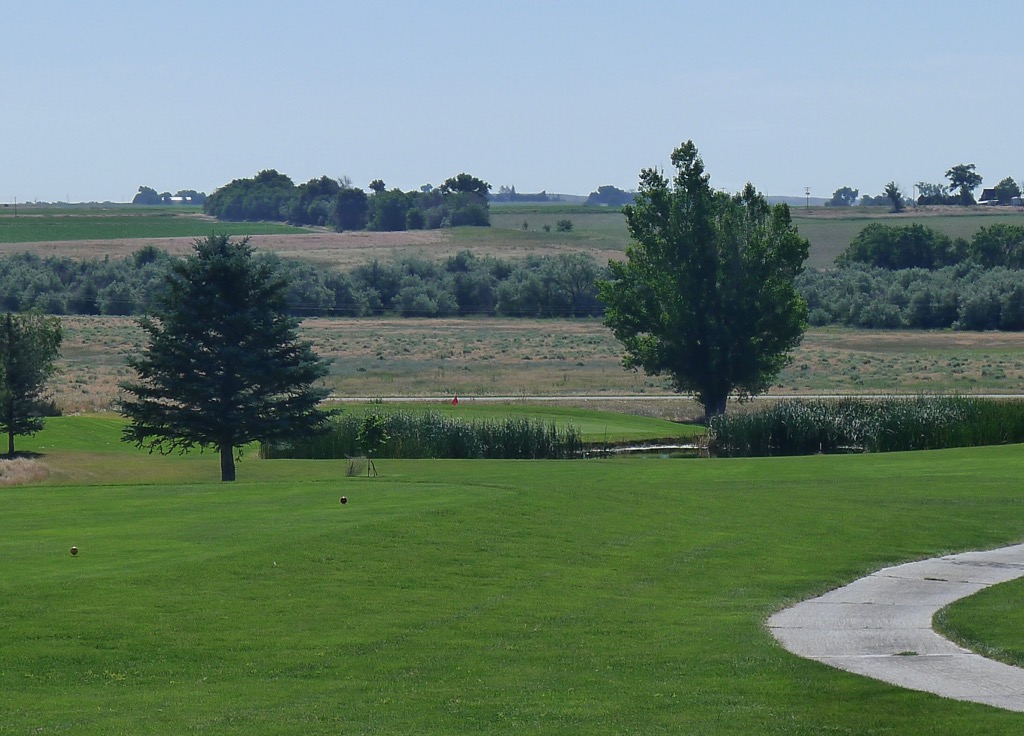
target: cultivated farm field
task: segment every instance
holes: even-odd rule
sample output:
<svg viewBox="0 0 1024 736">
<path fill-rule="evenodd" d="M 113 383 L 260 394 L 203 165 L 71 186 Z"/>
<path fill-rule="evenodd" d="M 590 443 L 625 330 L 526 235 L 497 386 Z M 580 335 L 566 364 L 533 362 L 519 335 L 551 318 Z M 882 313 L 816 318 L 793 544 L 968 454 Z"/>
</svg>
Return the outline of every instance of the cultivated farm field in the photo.
<svg viewBox="0 0 1024 736">
<path fill-rule="evenodd" d="M 505 259 L 570 252 L 590 252 L 600 263 L 623 257 L 629 240 L 624 218 L 619 210 L 576 206 L 515 204 L 491 206 L 491 228 L 460 228 L 426 231 L 337 233 L 322 229 L 296 228 L 278 223 L 220 222 L 201 214 L 197 208 L 119 207 L 111 209 L 29 209 L 15 219 L 8 208 L 0 210 L 0 253 L 26 252 L 82 258 L 125 257 L 147 244 L 181 255 L 188 253 L 195 238 L 217 233 L 251 237 L 254 247 L 344 270 L 374 260 L 388 261 L 399 255 L 441 260 L 464 250 Z M 881 208 L 791 208 L 794 221 L 811 246 L 808 268 L 827 268 L 864 226 L 873 222 L 900 225 L 917 222 L 955 237 L 969 238 L 982 227 L 997 223 L 1024 224 L 1024 211 L 1012 207 L 978 207 L 967 208 L 922 207 L 894 215 Z M 557 232 L 557 222 L 568 219 L 574 224 L 571 232 Z"/>
</svg>

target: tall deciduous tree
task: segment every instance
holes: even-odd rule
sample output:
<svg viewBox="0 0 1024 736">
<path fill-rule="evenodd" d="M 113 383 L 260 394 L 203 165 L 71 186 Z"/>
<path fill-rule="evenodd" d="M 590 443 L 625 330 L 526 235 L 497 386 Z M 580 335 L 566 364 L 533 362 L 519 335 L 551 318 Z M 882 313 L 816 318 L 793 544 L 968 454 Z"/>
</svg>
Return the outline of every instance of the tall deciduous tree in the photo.
<svg viewBox="0 0 1024 736">
<path fill-rule="evenodd" d="M 444 195 L 454 193 L 473 194 L 482 199 L 486 200 L 492 185 L 478 178 L 465 173 L 461 173 L 446 180 L 439 188 Z"/>
<path fill-rule="evenodd" d="M 1014 198 L 1019 198 L 1021 195 L 1021 190 L 1018 184 L 1010 177 L 1007 177 L 1002 180 L 993 188 L 998 202 L 1003 205 L 1011 204 Z"/>
<path fill-rule="evenodd" d="M 959 190 L 959 203 L 963 205 L 974 204 L 973 192 L 983 181 L 982 177 L 974 171 L 977 167 L 973 164 L 960 164 L 950 168 L 945 175 L 950 181 L 950 189 Z"/>
<path fill-rule="evenodd" d="M 611 279 L 599 282 L 599 295 L 606 305 L 605 322 L 625 347 L 624 365 L 653 375 L 670 375 L 675 391 L 695 393 L 709 418 L 725 411 L 727 398 L 733 391 L 744 397 L 764 390 L 789 359 L 788 352 L 799 343 L 806 325 L 806 304 L 794 289 L 794 279 L 802 270 L 810 248 L 792 224 L 787 205 L 772 206 L 749 184 L 736 196 L 713 190 L 694 143 L 687 142 L 673 152 L 671 160 L 677 171 L 671 182 L 655 169 L 644 169 L 635 203 L 624 208 L 631 241 L 625 262 L 610 261 Z"/>
<path fill-rule="evenodd" d="M 139 321 L 149 338 L 148 346 L 128 363 L 138 373 L 138 380 L 121 385 L 126 393 L 119 406 L 129 422 L 122 439 L 159 452 L 186 451 L 195 447 L 216 449 L 220 453 L 222 481 L 235 480 L 235 454 L 241 446 L 254 441 L 280 442 L 315 431 L 325 418 L 317 407 L 327 392 L 315 386 L 328 370 L 309 343 L 297 338 L 297 321 L 284 315 L 286 282 L 276 274 L 270 263 L 256 260 L 246 239 L 232 243 L 226 234 L 195 241 L 193 255 L 173 265 L 164 291 L 150 315 Z"/>
<path fill-rule="evenodd" d="M 8 435 L 8 454 L 13 455 L 15 451 L 15 436 L 33 434 L 43 428 L 45 408 L 44 395 L 45 383 L 53 375 L 62 339 L 60 319 L 36 314 L 14 314 L 6 313 L 0 322 L 0 429 Z"/>
<path fill-rule="evenodd" d="M 850 188 L 846 185 L 834 191 L 831 199 L 827 204 L 833 207 L 846 207 L 853 206 L 859 197 L 859 190 Z"/>
<path fill-rule="evenodd" d="M 885 197 L 889 199 L 892 207 L 892 212 L 897 213 L 901 212 L 904 208 L 904 197 L 901 187 L 894 181 L 890 181 L 885 186 L 883 193 Z"/>
</svg>

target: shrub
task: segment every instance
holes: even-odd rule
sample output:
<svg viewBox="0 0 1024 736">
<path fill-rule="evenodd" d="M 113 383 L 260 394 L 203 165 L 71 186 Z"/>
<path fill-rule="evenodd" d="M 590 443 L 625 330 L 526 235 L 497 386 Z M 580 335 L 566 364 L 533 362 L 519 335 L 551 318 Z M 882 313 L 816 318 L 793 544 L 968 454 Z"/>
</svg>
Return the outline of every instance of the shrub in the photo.
<svg viewBox="0 0 1024 736">
<path fill-rule="evenodd" d="M 917 223 L 895 227 L 873 222 L 862 229 L 836 261 L 839 266 L 861 263 L 888 269 L 922 268 L 933 269 L 961 262 L 965 243 L 954 241 L 946 235 Z"/>
<path fill-rule="evenodd" d="M 261 457 L 270 458 L 342 459 L 360 456 L 366 452 L 365 437 L 366 427 L 372 425 L 377 436 L 384 440 L 372 450 L 374 457 L 387 458 L 518 459 L 568 459 L 582 456 L 583 447 L 580 432 L 573 425 L 560 430 L 552 423 L 547 423 L 525 417 L 508 417 L 501 420 L 466 421 L 444 416 L 437 412 L 384 411 L 368 414 L 345 412 L 333 418 L 326 430 L 309 440 L 290 444 L 261 445 Z"/>
<path fill-rule="evenodd" d="M 779 402 L 757 412 L 729 414 L 714 418 L 710 429 L 709 448 L 713 454 L 724 457 L 774 456 L 851 452 L 883 452 L 949 448 L 1024 442 L 1024 402 L 1013 400 L 996 400 L 957 396 L 945 397 L 918 396 L 910 398 L 849 399 Z"/>
</svg>

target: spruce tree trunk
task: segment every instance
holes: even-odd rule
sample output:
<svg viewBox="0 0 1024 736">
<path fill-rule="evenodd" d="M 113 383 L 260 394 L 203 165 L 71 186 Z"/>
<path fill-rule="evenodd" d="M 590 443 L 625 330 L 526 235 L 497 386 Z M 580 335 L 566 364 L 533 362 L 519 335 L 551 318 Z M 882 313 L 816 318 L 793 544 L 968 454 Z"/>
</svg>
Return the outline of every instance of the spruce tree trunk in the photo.
<svg viewBox="0 0 1024 736">
<path fill-rule="evenodd" d="M 229 481 L 235 481 L 235 464 L 233 448 L 230 444 L 225 444 L 220 447 L 221 470 L 222 482 Z"/>
<path fill-rule="evenodd" d="M 15 451 L 15 435 L 13 431 L 8 431 L 8 454 L 13 458 Z"/>
</svg>

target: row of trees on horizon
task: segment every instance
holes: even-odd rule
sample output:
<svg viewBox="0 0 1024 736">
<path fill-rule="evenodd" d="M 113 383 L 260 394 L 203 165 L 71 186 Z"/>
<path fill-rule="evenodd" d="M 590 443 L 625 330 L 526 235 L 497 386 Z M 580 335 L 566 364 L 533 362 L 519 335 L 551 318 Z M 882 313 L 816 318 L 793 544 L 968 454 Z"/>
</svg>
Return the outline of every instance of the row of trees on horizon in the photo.
<svg viewBox="0 0 1024 736">
<path fill-rule="evenodd" d="M 426 183 L 414 192 L 387 188 L 384 180 L 376 179 L 369 184 L 369 193 L 354 185 L 348 178 L 333 179 L 324 175 L 297 186 L 286 174 L 270 169 L 259 172 L 255 177 L 237 179 L 209 194 L 192 190 L 159 193 L 149 186 L 140 186 L 131 204 L 144 205 L 202 205 L 206 213 L 226 221 L 282 221 L 298 226 L 332 227 L 339 231 L 352 230 L 394 231 L 462 226 L 489 226 L 489 202 L 528 203 L 560 201 L 560 195 L 518 193 L 514 186 L 502 186 L 495 193 L 487 182 L 465 173 L 450 178 L 437 187 Z M 598 207 L 621 207 L 633 201 L 634 193 L 609 185 L 601 185 L 586 198 L 584 205 Z"/>
<path fill-rule="evenodd" d="M 352 184 L 346 177 L 334 179 L 324 176 L 296 186 L 290 177 L 269 168 L 250 179 L 237 179 L 208 195 L 192 190 L 159 193 L 150 187 L 141 186 L 132 204 L 201 204 L 207 213 L 228 221 L 259 220 L 282 221 L 297 225 L 332 226 L 339 230 L 386 230 L 431 229 L 459 225 L 488 225 L 487 206 L 488 202 L 521 203 L 558 201 L 560 196 L 545 193 L 518 193 L 514 186 L 503 185 L 493 194 L 489 183 L 464 173 L 447 180 L 438 188 L 426 183 L 416 191 L 388 190 L 381 179 L 374 180 L 369 184 L 370 194 Z M 946 183 L 920 181 L 913 185 L 912 197 L 896 181 L 889 181 L 879 195 L 861 195 L 860 190 L 847 186 L 839 187 L 825 203 L 826 207 L 889 206 L 896 213 L 911 205 L 977 205 L 974 193 L 984 182 L 974 163 L 953 165 L 945 172 Z M 632 203 L 636 192 L 602 184 L 585 199 L 586 206 L 621 207 Z M 984 203 L 1001 205 L 1021 204 L 1022 186 L 1011 177 L 1005 177 L 985 192 Z M 478 199 L 465 201 L 453 208 L 446 206 L 444 194 L 472 194 Z M 482 211 L 464 208 L 467 203 L 482 206 Z"/>
<path fill-rule="evenodd" d="M 882 193 L 876 196 L 865 195 L 861 196 L 859 190 L 844 186 L 836 190 L 825 205 L 832 207 L 849 207 L 859 204 L 863 206 L 889 206 L 895 212 L 902 211 L 907 205 L 951 205 L 970 206 L 978 203 L 973 193 L 983 182 L 983 177 L 977 172 L 975 163 L 954 165 L 945 174 L 948 184 L 919 181 L 913 187 L 915 197 L 908 197 L 902 187 L 894 181 L 887 183 Z M 1011 177 L 1006 177 L 989 190 L 985 190 L 984 202 L 999 205 L 1019 204 L 1022 191 L 1021 186 Z"/>
</svg>

